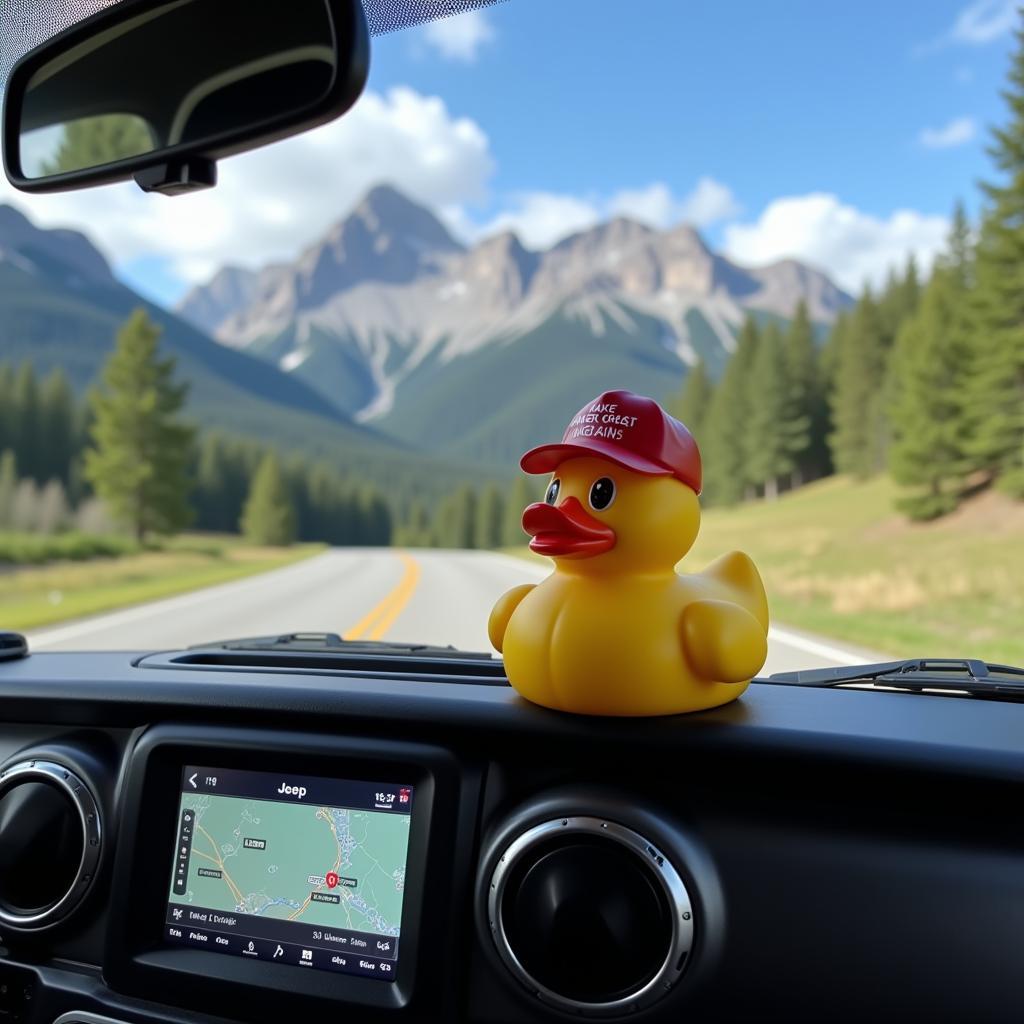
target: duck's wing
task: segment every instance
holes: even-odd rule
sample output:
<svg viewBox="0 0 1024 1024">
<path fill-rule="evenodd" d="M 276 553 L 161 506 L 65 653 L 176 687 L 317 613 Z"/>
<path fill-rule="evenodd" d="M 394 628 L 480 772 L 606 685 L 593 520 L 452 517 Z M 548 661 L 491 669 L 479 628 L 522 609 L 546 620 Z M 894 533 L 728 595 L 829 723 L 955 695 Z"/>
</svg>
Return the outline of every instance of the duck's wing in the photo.
<svg viewBox="0 0 1024 1024">
<path fill-rule="evenodd" d="M 744 552 L 734 551 L 721 556 L 713 562 L 698 575 L 717 585 L 715 588 L 723 591 L 722 597 L 733 601 L 752 614 L 766 631 L 768 629 L 769 617 L 767 597 L 761 577 L 752 560 Z"/>
<path fill-rule="evenodd" d="M 535 588 L 536 584 L 524 584 L 513 588 L 500 597 L 491 611 L 488 623 L 488 633 L 491 643 L 499 653 L 503 652 L 504 639 L 509 621 L 515 610 L 528 593 Z"/>
</svg>

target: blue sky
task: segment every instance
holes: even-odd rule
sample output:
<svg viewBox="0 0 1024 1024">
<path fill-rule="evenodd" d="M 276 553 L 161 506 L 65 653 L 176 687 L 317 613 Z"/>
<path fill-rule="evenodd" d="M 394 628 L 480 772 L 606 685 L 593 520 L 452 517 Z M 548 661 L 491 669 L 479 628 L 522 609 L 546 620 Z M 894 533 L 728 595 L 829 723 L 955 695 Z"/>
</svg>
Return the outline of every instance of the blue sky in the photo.
<svg viewBox="0 0 1024 1024">
<path fill-rule="evenodd" d="M 728 184 L 745 211 L 758 211 L 778 196 L 827 190 L 867 212 L 885 216 L 900 205 L 946 215 L 957 195 L 974 204 L 974 180 L 988 171 L 983 126 L 1003 116 L 999 97 L 1010 46 L 1009 32 L 972 43 L 954 40 L 950 31 L 965 8 L 989 8 L 994 20 L 1008 4 L 966 4 L 961 0 L 912 0 L 846 3 L 835 0 L 732 0 L 644 0 L 631 4 L 574 0 L 510 0 L 485 11 L 494 36 L 477 47 L 474 60 L 447 60 L 402 34 L 378 39 L 369 86 L 382 91 L 401 83 L 444 98 L 454 114 L 471 117 L 487 131 L 496 161 L 492 200 L 522 190 L 607 194 L 660 179 L 682 195 L 704 175 Z M 970 118 L 975 133 L 960 145 L 932 149 L 921 142 L 922 131 L 939 129 L 960 118 Z"/>
<path fill-rule="evenodd" d="M 221 164 L 221 185 L 210 193 L 171 200 L 141 194 L 131 183 L 83 194 L 13 200 L 39 223 L 79 225 L 97 241 L 125 279 L 158 301 L 171 302 L 226 262 L 255 267 L 298 254 L 378 180 L 388 179 L 433 208 L 467 241 L 509 226 L 535 247 L 617 212 L 666 226 L 683 219 L 696 223 L 712 243 L 740 262 L 757 263 L 791 255 L 817 264 L 850 289 L 880 277 L 911 250 L 926 264 L 940 246 L 956 198 L 978 211 L 977 179 L 990 176 L 986 126 L 1005 117 L 1000 96 L 1012 43 L 1014 0 L 827 0 L 635 0 L 510 0 L 477 13 L 376 39 L 368 90 L 351 113 L 331 126 Z"/>
</svg>

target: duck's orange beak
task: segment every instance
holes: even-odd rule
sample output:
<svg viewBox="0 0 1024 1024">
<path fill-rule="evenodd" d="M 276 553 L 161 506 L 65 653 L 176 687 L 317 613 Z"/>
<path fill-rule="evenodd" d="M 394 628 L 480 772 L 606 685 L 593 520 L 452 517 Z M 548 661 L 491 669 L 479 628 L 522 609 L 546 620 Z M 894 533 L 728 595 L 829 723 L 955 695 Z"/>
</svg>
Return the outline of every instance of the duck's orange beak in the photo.
<svg viewBox="0 0 1024 1024">
<path fill-rule="evenodd" d="M 614 547 L 616 540 L 615 532 L 610 527 L 589 515 L 575 497 L 570 497 L 556 507 L 542 502 L 529 505 L 524 512 L 522 523 L 524 530 L 532 537 L 529 546 L 532 551 L 546 556 L 583 558 L 603 553 Z"/>
</svg>

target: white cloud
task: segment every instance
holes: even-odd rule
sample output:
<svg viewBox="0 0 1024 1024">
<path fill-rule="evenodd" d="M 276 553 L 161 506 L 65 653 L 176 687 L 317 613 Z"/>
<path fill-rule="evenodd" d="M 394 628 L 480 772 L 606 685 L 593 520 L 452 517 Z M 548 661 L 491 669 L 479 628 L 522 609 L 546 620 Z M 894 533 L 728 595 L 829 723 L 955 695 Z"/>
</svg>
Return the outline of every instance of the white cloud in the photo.
<svg viewBox="0 0 1024 1024">
<path fill-rule="evenodd" d="M 943 247 L 949 228 L 946 217 L 926 215 L 912 210 L 898 210 L 883 219 L 862 212 L 827 193 L 779 198 L 770 203 L 754 223 L 728 225 L 725 230 L 725 252 L 739 262 L 751 265 L 763 264 L 786 257 L 796 258 L 827 271 L 839 285 L 852 292 L 858 291 L 865 282 L 880 284 L 891 267 L 901 265 L 912 252 L 924 270 L 929 268 L 935 256 Z"/>
<path fill-rule="evenodd" d="M 699 228 L 738 215 L 739 207 L 730 188 L 708 177 L 702 177 L 688 194 L 678 198 L 665 182 L 655 182 L 641 188 L 620 190 L 608 198 L 536 191 L 512 195 L 510 207 L 481 227 L 475 227 L 464 218 L 461 223 L 449 218 L 454 230 L 466 238 L 480 237 L 502 230 L 515 230 L 528 248 L 545 248 L 571 233 L 588 228 L 612 216 L 625 216 L 661 229 L 683 221 Z"/>
<path fill-rule="evenodd" d="M 702 177 L 690 193 L 681 198 L 676 198 L 665 183 L 657 182 L 638 190 L 622 190 L 612 197 L 607 206 L 609 212 L 632 217 L 658 227 L 666 227 L 676 223 L 683 222 L 702 228 L 737 215 L 740 209 L 729 187 L 709 177 Z"/>
<path fill-rule="evenodd" d="M 611 213 L 635 219 L 656 226 L 664 226 L 678 219 L 679 201 L 664 182 L 655 182 L 644 188 L 622 190 L 613 195 L 607 205 Z"/>
<path fill-rule="evenodd" d="M 167 256 L 172 272 L 189 281 L 203 280 L 225 262 L 257 267 L 274 260 L 294 258 L 298 248 L 314 240 L 373 185 L 386 180 L 423 203 L 439 208 L 483 199 L 494 166 L 486 134 L 473 120 L 453 117 L 442 100 L 401 87 L 384 94 L 367 92 L 348 116 L 316 130 L 220 163 L 218 187 L 207 192 L 169 199 L 142 193 L 132 182 L 78 193 L 29 196 L 14 191 L 4 180 L 0 186 L 0 198 L 11 202 L 42 226 L 73 226 L 83 230 L 121 267 L 145 256 Z"/>
<path fill-rule="evenodd" d="M 527 248 L 545 248 L 567 235 L 594 225 L 601 219 L 601 210 L 595 203 L 572 195 L 543 192 L 527 192 L 513 195 L 511 208 L 500 214 L 474 233 L 480 236 L 488 235 L 505 230 L 514 230 Z"/>
<path fill-rule="evenodd" d="M 940 36 L 918 46 L 914 52 L 921 56 L 941 50 L 951 45 L 977 46 L 987 44 L 1009 33 L 1018 20 L 1017 10 L 1020 0 L 975 0 L 959 12 L 952 26 Z"/>
<path fill-rule="evenodd" d="M 469 63 L 474 62 L 483 46 L 495 38 L 495 30 L 483 11 L 476 10 L 431 22 L 423 28 L 423 39 L 445 59 Z"/>
<path fill-rule="evenodd" d="M 729 187 L 709 177 L 702 177 L 689 195 L 682 201 L 678 219 L 698 227 L 704 227 L 721 220 L 726 220 L 737 216 L 742 211 Z"/>
<path fill-rule="evenodd" d="M 957 147 L 966 143 L 973 139 L 976 133 L 976 126 L 974 120 L 969 117 L 959 117 L 951 120 L 946 124 L 938 128 L 926 128 L 919 133 L 918 140 L 924 147 L 936 149 Z"/>
<path fill-rule="evenodd" d="M 952 41 L 972 45 L 985 44 L 1009 32 L 1017 21 L 1018 0 L 976 0 L 959 13 L 949 34 Z"/>
</svg>

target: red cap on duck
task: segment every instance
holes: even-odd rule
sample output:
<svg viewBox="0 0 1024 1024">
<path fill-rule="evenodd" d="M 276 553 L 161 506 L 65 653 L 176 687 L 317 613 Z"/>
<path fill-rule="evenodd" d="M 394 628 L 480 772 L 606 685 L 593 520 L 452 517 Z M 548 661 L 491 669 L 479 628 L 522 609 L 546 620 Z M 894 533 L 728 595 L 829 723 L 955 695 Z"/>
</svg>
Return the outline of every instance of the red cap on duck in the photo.
<svg viewBox="0 0 1024 1024">
<path fill-rule="evenodd" d="M 552 472 L 564 461 L 571 458 L 588 456 L 604 458 L 636 472 L 651 475 L 672 475 L 699 494 L 702 486 L 701 458 L 694 438 L 682 423 L 669 415 L 652 399 L 622 389 L 604 393 L 583 407 L 572 419 L 560 443 L 543 445 L 530 450 L 521 458 L 521 467 L 526 473 L 541 474 Z"/>
</svg>

